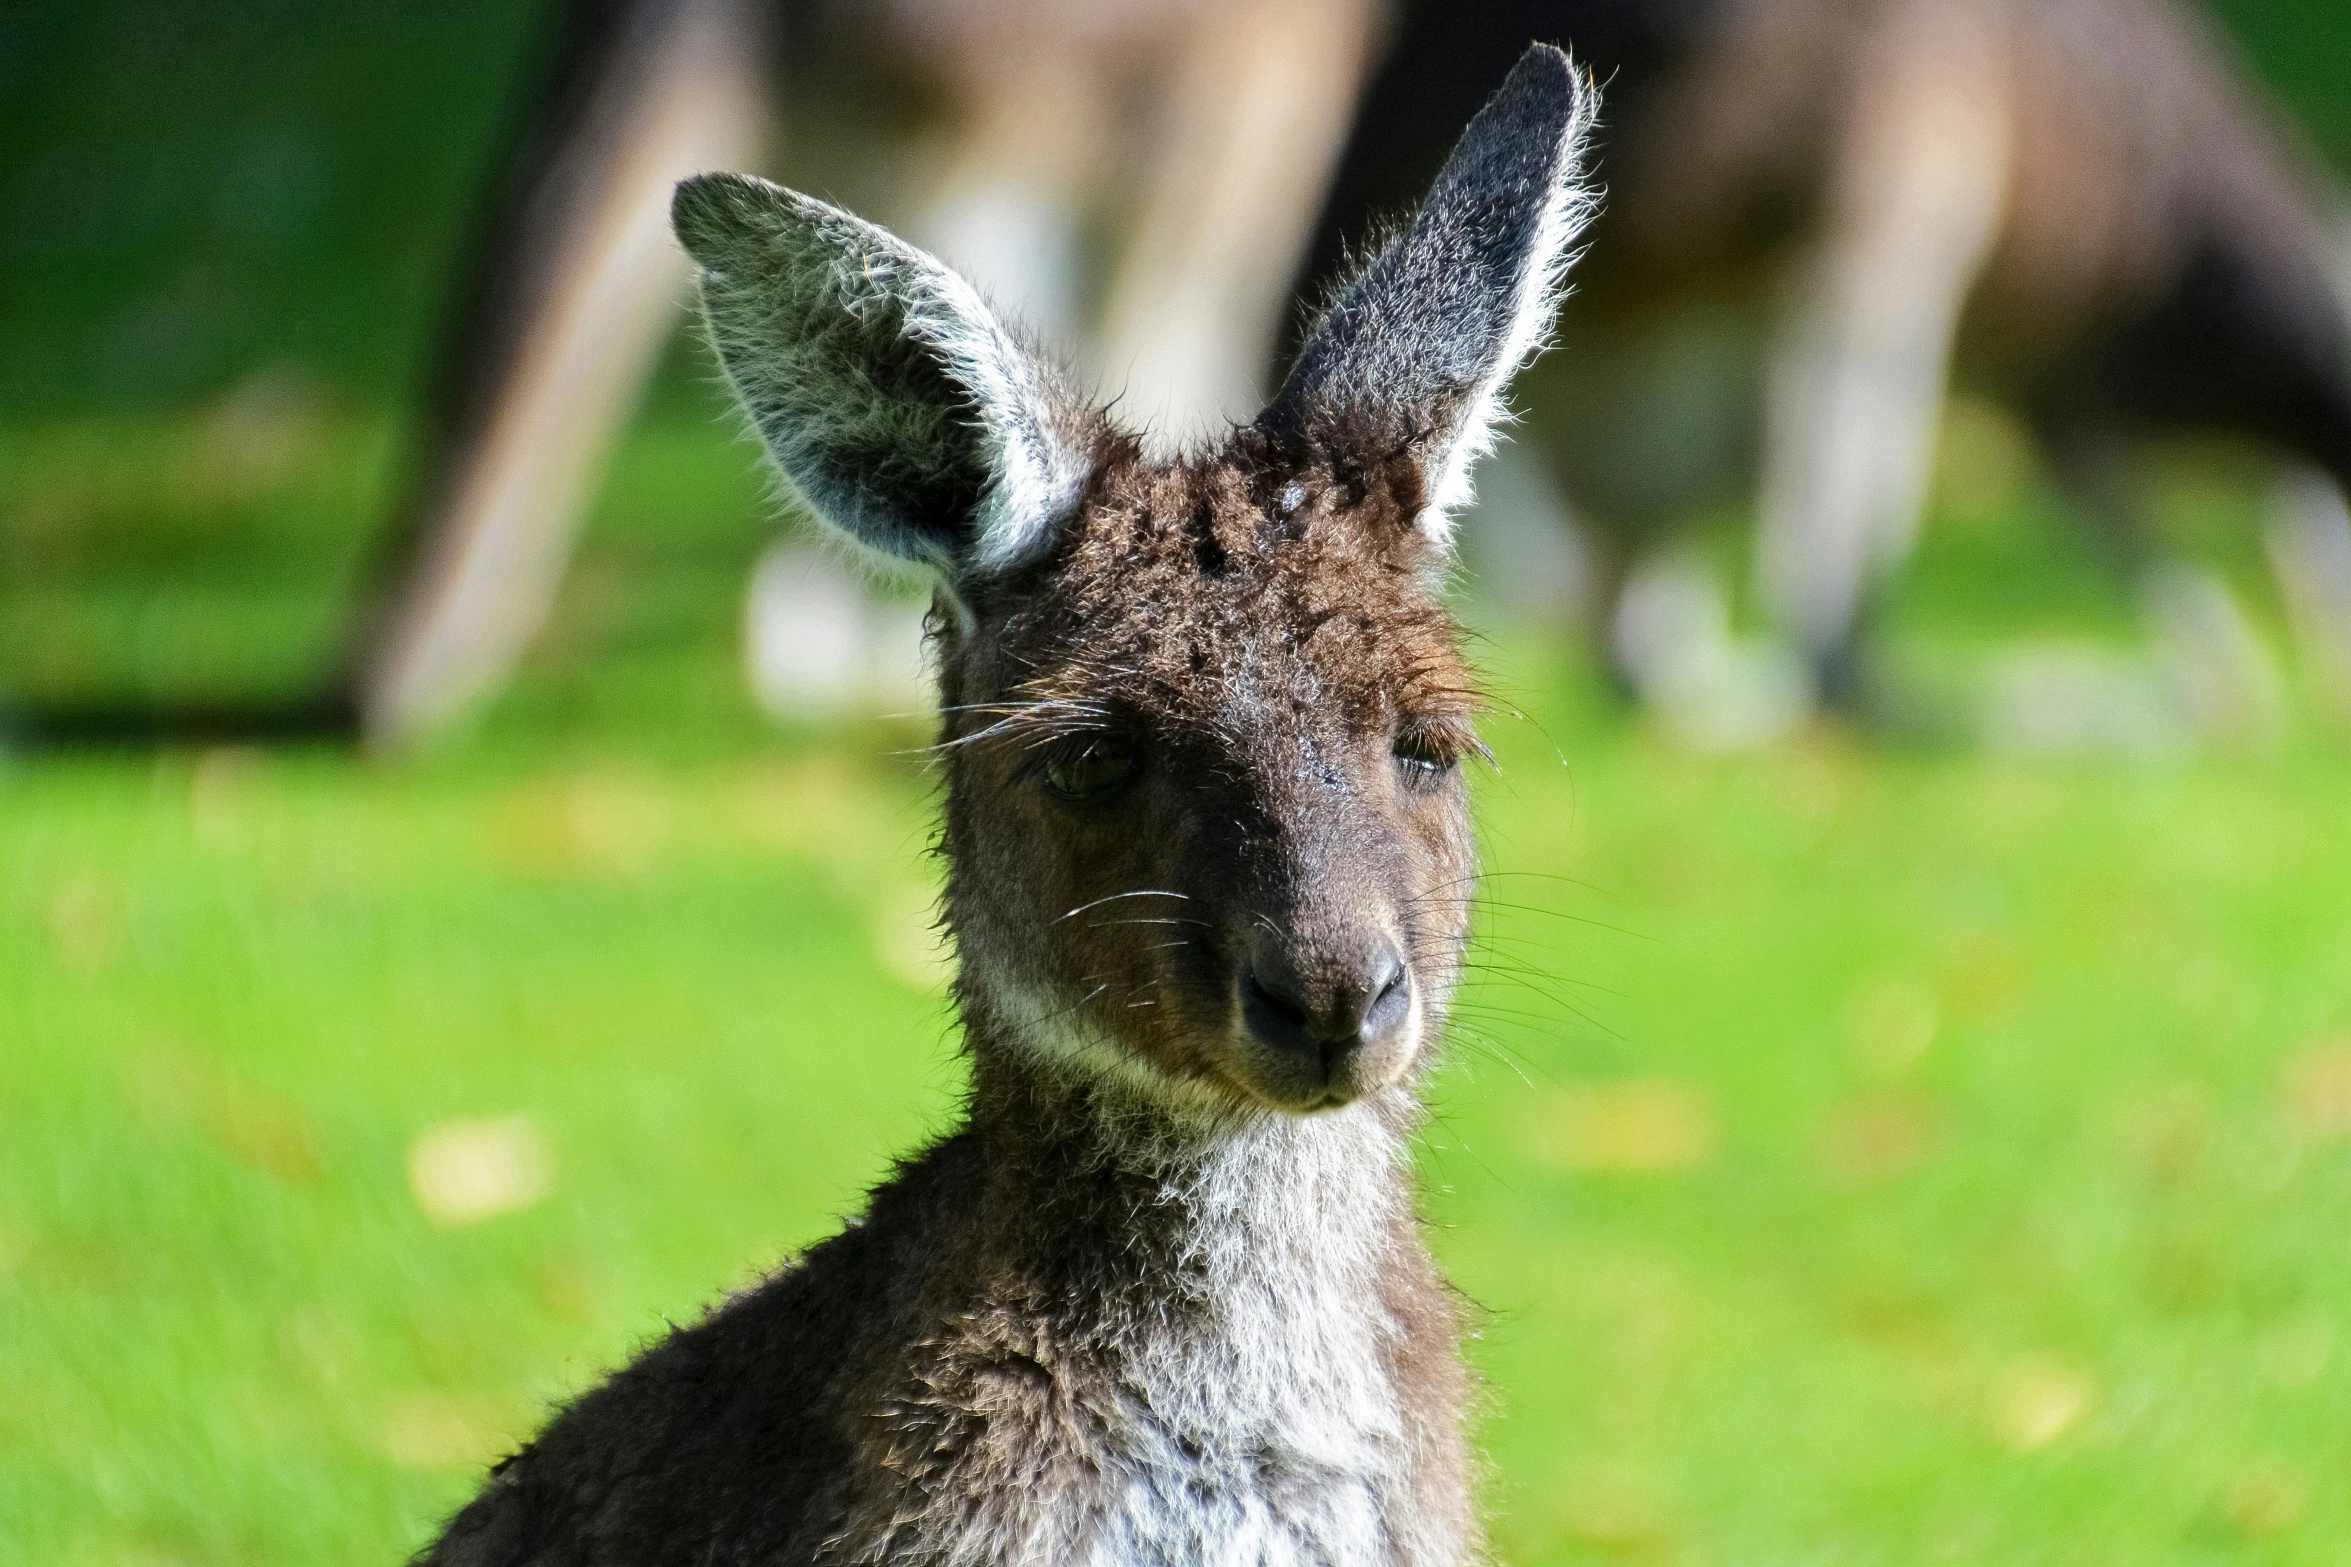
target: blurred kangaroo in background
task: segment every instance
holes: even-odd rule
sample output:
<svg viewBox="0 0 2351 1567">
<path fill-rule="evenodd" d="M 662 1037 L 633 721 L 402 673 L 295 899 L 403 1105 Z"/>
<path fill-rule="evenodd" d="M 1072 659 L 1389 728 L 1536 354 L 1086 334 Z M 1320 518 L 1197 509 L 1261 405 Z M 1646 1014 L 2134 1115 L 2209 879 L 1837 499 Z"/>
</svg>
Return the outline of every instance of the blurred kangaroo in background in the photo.
<svg viewBox="0 0 2351 1567">
<path fill-rule="evenodd" d="M 564 0 L 545 78 L 527 104 L 468 246 L 426 414 L 415 488 L 382 551 L 351 676 L 362 726 L 375 743 L 396 745 L 446 727 L 502 682 L 548 612 L 608 451 L 681 315 L 688 274 L 664 223 L 670 184 L 706 167 L 763 167 L 777 143 L 797 180 L 887 214 L 960 267 L 1010 316 L 1082 344 L 1087 369 L 1135 392 L 1129 409 L 1177 437 L 1247 414 L 1371 46 L 1373 0 Z M 869 654 L 914 663 L 913 610 L 880 624 L 852 574 L 805 551 L 763 566 L 753 662 L 773 662 L 780 704 L 857 697 L 858 661 Z"/>
<path fill-rule="evenodd" d="M 1496 0 L 1473 8 L 1411 2 L 1362 105 L 1308 264 L 1327 267 L 1344 236 L 1412 189 L 1481 82 L 1531 36 L 1567 42 L 1610 88 L 1598 164 L 1607 199 L 1554 355 L 1529 379 L 1527 443 L 1548 460 L 1600 554 L 1601 626 L 1621 673 L 1649 695 L 1668 696 L 1689 667 L 1690 617 L 1660 616 L 1642 565 L 1677 521 L 1755 475 L 1760 598 L 1821 701 L 1869 707 L 1868 622 L 1914 540 L 1949 388 L 1986 393 L 2027 421 L 2080 512 L 2139 588 L 2186 664 L 2191 704 L 2208 730 L 2258 724 L 2258 659 L 2221 585 L 2166 560 L 2143 524 L 2125 460 L 2140 442 L 2184 433 L 2250 436 L 2290 465 L 2271 551 L 2317 675 L 2351 703 L 2351 324 L 2345 290 L 2351 252 L 2335 189 L 2268 111 L 2200 20 L 2171 0 Z"/>
<path fill-rule="evenodd" d="M 955 992 L 973 1077 L 962 1126 L 901 1166 L 849 1227 L 579 1398 L 494 1475 L 423 1559 L 437 1567 L 609 1564 L 1197 1567 L 1463 1567 L 1479 1558 L 1456 1308 L 1413 1215 L 1408 1141 L 1461 967 L 1476 876 L 1464 779 L 1480 703 L 1441 598 L 1459 510 L 1512 374 L 1543 343 L 1587 203 L 1579 155 L 1596 100 L 1563 54 L 1533 48 L 1464 133 L 1414 221 L 1339 290 L 1271 405 L 1185 455 L 1158 456 L 1006 331 L 967 282 L 926 254 L 830 205 L 742 175 L 691 179 L 674 206 L 720 360 L 780 471 L 815 514 L 858 545 L 927 571 L 935 583 L 948 926 L 961 957 Z"/>
<path fill-rule="evenodd" d="M 2129 458 L 2146 441 L 2184 432 L 2248 435 L 2289 462 L 2268 544 L 2316 684 L 2351 719 L 2351 520 L 2344 515 L 2347 338 L 2337 197 L 2196 18 L 2170 0 L 1491 0 L 1469 7 L 1374 0 L 835 0 L 584 0 L 498 191 L 449 348 L 418 490 L 387 560 L 356 680 L 366 728 L 384 742 L 433 731 L 498 683 L 548 608 L 598 465 L 667 331 L 682 273 L 659 228 L 663 181 L 692 167 L 751 161 L 780 105 L 796 111 L 791 161 L 960 262 L 1009 311 L 1089 345 L 1090 366 L 1176 435 L 1246 406 L 1299 256 L 1320 276 L 1369 216 L 1407 204 L 1484 88 L 1532 37 L 1567 41 L 1613 85 L 1602 155 L 1609 204 L 1556 355 L 1529 381 L 1527 439 L 1586 526 L 1602 636 L 1624 681 L 1663 705 L 1720 703 L 1726 673 L 1766 676 L 1730 727 L 1767 731 L 1815 702 L 1870 708 L 1868 625 L 1914 540 L 1947 392 L 1989 395 L 2030 426 L 2079 511 L 2150 607 L 2196 723 L 2220 735 L 2260 729 L 2266 663 L 2220 579 L 2171 558 L 2144 525 Z M 839 567 L 786 547 L 761 566 L 750 619 L 754 678 L 780 710 L 858 698 L 859 669 L 882 647 L 911 665 L 912 624 L 886 621 Z M 1721 609 L 1676 570 L 1674 524 L 1744 488 L 1757 501 L 1759 598 L 1796 660 L 1729 661 Z M 1360 75 L 1384 36 L 1386 62 L 1357 103 Z M 1088 265 L 1092 231 L 1116 235 L 1107 264 Z M 878 146 L 928 148 L 913 164 L 874 157 Z"/>
</svg>

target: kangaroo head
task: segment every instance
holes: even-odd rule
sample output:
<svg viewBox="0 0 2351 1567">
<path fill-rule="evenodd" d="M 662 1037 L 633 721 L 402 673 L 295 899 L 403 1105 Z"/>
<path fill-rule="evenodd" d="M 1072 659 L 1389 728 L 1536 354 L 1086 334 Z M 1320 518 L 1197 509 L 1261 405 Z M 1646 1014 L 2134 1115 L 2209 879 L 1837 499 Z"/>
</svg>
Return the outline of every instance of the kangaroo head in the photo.
<svg viewBox="0 0 2351 1567">
<path fill-rule="evenodd" d="M 1465 937 L 1473 850 L 1460 764 L 1477 749 L 1473 682 L 1436 589 L 1450 559 L 1449 521 L 1499 414 L 1504 382 L 1539 345 L 1588 202 L 1578 163 L 1595 96 L 1563 54 L 1535 47 L 1471 124 L 1416 219 L 1336 296 L 1272 406 L 1212 451 L 1159 461 L 997 323 L 972 288 L 930 256 L 825 203 L 744 176 L 702 176 L 679 187 L 673 222 L 700 270 L 705 313 L 725 370 L 781 471 L 820 518 L 858 544 L 936 572 L 949 921 L 961 953 L 960 997 L 980 1047 L 1029 1050 L 1167 1105 L 1308 1112 L 1344 1105 L 1411 1077 L 1451 998 Z"/>
</svg>

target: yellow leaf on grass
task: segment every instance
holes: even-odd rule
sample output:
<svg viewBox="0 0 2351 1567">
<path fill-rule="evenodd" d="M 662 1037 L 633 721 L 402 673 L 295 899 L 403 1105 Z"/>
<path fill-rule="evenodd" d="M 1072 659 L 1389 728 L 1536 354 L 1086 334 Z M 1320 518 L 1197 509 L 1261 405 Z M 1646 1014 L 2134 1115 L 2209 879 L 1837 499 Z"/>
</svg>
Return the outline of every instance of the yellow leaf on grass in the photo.
<svg viewBox="0 0 2351 1567">
<path fill-rule="evenodd" d="M 1542 1096 L 1520 1116 L 1520 1147 L 1536 1162 L 1575 1171 L 1663 1175 L 1695 1168 L 1712 1158 L 1717 1142 L 1717 1119 L 1711 1103 L 1697 1086 L 1671 1079 L 1645 1078 L 1570 1086 Z"/>
<path fill-rule="evenodd" d="M 1995 1435 L 2018 1454 L 2038 1450 L 2066 1434 L 2086 1416 L 2095 1402 L 2095 1386 L 2087 1374 L 2067 1363 L 2047 1357 L 2033 1357 L 2014 1363 L 1996 1378 L 1991 1389 L 1988 1412 Z"/>
<path fill-rule="evenodd" d="M 420 1208 L 434 1221 L 451 1226 L 473 1223 L 532 1206 L 546 1196 L 552 1185 L 552 1165 L 543 1137 L 529 1116 L 514 1116 L 491 1119 L 449 1122 L 427 1128 L 411 1141 L 407 1160 L 410 1188 Z"/>
</svg>

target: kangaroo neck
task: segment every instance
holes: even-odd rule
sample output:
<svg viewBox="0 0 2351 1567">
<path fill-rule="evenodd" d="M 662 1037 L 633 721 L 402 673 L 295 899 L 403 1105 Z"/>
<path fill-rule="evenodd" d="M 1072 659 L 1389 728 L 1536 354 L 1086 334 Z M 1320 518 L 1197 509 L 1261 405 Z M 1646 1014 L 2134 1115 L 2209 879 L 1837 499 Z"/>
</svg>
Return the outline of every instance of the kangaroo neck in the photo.
<svg viewBox="0 0 2351 1567">
<path fill-rule="evenodd" d="M 1410 1233 L 1405 1138 L 1418 1111 L 1408 1093 L 1397 1089 L 1339 1110 L 1304 1118 L 1261 1108 L 1208 1113 L 1162 1104 L 1124 1080 L 1104 1080 L 1064 1061 L 1042 1058 L 1011 1038 L 975 1036 L 970 1129 L 984 1150 L 982 1211 L 1003 1265 L 1057 1292 L 1125 1294 L 1136 1289 L 1171 1303 L 1211 1304 L 1259 1291 L 1271 1279 L 1317 1290 L 1368 1284 L 1386 1252 Z"/>
</svg>

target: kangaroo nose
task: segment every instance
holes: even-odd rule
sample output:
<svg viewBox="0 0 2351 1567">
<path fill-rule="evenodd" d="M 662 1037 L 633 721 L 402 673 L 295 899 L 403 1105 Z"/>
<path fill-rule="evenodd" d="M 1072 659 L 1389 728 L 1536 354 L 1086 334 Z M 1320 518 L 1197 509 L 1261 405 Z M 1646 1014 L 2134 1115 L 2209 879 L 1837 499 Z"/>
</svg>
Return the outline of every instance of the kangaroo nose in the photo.
<svg viewBox="0 0 2351 1567">
<path fill-rule="evenodd" d="M 1264 1044 L 1313 1060 L 1327 1077 L 1351 1054 L 1389 1039 L 1403 1026 L 1410 1010 L 1410 976 L 1400 953 L 1384 941 L 1353 964 L 1319 964 L 1309 974 L 1287 953 L 1269 949 L 1253 953 L 1241 983 L 1244 1023 Z"/>
</svg>

